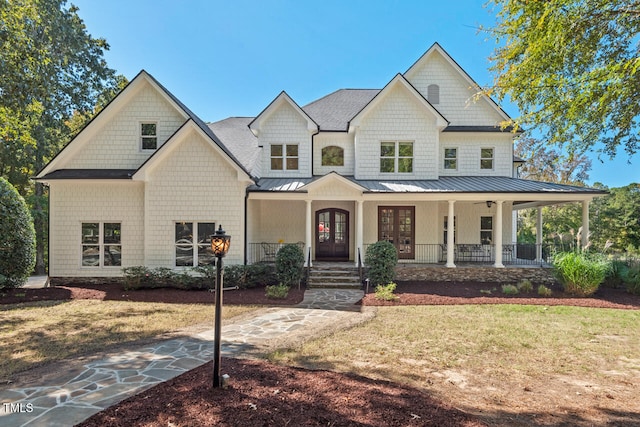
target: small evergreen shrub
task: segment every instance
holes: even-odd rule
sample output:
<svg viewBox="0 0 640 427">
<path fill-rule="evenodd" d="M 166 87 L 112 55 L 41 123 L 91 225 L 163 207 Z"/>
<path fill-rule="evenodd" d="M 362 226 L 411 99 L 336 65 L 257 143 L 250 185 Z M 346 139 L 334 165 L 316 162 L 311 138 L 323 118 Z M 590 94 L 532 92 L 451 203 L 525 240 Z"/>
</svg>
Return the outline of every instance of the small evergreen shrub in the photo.
<svg viewBox="0 0 640 427">
<path fill-rule="evenodd" d="M 506 285 L 502 285 L 502 293 L 506 295 L 517 295 L 519 292 L 518 287 L 514 285 L 510 284 Z"/>
<path fill-rule="evenodd" d="M 244 289 L 277 284 L 275 265 L 263 263 L 265 264 L 239 265 L 229 265 L 224 268 L 224 283 L 225 287 L 236 286 L 239 288 Z"/>
<path fill-rule="evenodd" d="M 373 244 L 368 247 L 365 256 L 365 264 L 368 269 L 368 275 L 371 284 L 376 286 L 392 282 L 395 277 L 395 268 L 397 263 L 398 257 L 396 249 L 389 241 L 380 241 Z"/>
<path fill-rule="evenodd" d="M 528 293 L 532 292 L 533 288 L 533 285 L 531 281 L 527 279 L 522 279 L 517 285 L 517 290 L 524 293 Z"/>
<path fill-rule="evenodd" d="M 276 253 L 276 272 L 278 280 L 280 283 L 286 286 L 299 285 L 303 277 L 304 255 L 301 249 L 295 244 L 286 244 Z"/>
<path fill-rule="evenodd" d="M 282 283 L 276 285 L 266 286 L 265 290 L 267 298 L 278 299 L 283 299 L 287 298 L 290 287 Z"/>
<path fill-rule="evenodd" d="M 539 285 L 537 291 L 539 296 L 548 297 L 552 295 L 552 290 L 547 287 L 544 285 Z"/>
<path fill-rule="evenodd" d="M 177 272 L 165 267 L 160 267 L 152 269 L 144 266 L 135 266 L 123 268 L 124 290 L 164 288 L 191 289 L 212 289 L 215 285 L 215 269 L 211 267 L 198 267 L 188 270 Z"/>
<path fill-rule="evenodd" d="M 640 266 L 635 266 L 629 269 L 628 269 L 625 275 L 624 280 L 625 285 L 628 292 L 636 295 L 640 295 Z"/>
<path fill-rule="evenodd" d="M 13 288 L 21 286 L 26 282 L 34 267 L 36 258 L 36 240 L 32 217 L 24 200 L 13 186 L 4 178 L 0 177 L 0 289 L 7 288 Z"/>
<path fill-rule="evenodd" d="M 609 269 L 609 263 L 603 258 L 583 252 L 566 252 L 555 255 L 553 263 L 556 276 L 564 288 L 564 291 L 570 294 L 580 296 L 588 296 L 593 294 L 604 280 Z"/>
<path fill-rule="evenodd" d="M 379 300 L 390 301 L 396 301 L 399 297 L 393 293 L 398 285 L 394 282 L 390 282 L 386 285 L 377 285 L 375 289 L 375 298 Z"/>
</svg>

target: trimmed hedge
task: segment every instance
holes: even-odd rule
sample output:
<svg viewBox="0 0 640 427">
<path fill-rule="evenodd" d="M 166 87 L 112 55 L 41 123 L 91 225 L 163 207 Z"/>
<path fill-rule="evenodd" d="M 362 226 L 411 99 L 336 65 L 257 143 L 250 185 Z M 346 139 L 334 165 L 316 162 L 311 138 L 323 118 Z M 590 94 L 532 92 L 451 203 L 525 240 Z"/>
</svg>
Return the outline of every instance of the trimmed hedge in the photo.
<svg viewBox="0 0 640 427">
<path fill-rule="evenodd" d="M 394 245 L 387 241 L 380 241 L 373 244 L 368 247 L 365 256 L 365 264 L 368 269 L 368 275 L 371 285 L 375 286 L 387 284 L 394 281 L 395 275 L 395 268 L 397 263 L 398 257 L 396 249 Z"/>
<path fill-rule="evenodd" d="M 26 282 L 34 267 L 36 259 L 36 239 L 32 216 L 24 200 L 13 186 L 5 179 L 0 177 L 0 289 L 7 288 L 13 288 L 21 286 Z"/>
</svg>

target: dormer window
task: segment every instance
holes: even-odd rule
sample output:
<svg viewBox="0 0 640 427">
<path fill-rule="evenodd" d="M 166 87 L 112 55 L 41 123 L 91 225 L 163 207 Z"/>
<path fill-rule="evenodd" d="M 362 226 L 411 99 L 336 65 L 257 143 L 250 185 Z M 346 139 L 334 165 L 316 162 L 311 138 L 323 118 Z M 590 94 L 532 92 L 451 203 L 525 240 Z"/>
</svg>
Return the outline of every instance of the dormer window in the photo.
<svg viewBox="0 0 640 427">
<path fill-rule="evenodd" d="M 143 122 L 140 126 L 140 134 L 141 146 L 142 150 L 157 150 L 157 123 L 153 122 Z"/>
<path fill-rule="evenodd" d="M 413 141 L 382 141 L 380 147 L 380 172 L 385 173 L 413 173 Z"/>
<path fill-rule="evenodd" d="M 275 145 L 271 145 L 270 151 L 271 159 L 271 170 L 298 170 L 298 144 L 277 144 Z"/>
<path fill-rule="evenodd" d="M 341 147 L 335 146 L 330 146 L 322 148 L 322 166 L 344 166 L 344 151 Z"/>
<path fill-rule="evenodd" d="M 439 104 L 439 86 L 435 84 L 432 84 L 427 87 L 427 100 L 432 104 Z"/>
</svg>

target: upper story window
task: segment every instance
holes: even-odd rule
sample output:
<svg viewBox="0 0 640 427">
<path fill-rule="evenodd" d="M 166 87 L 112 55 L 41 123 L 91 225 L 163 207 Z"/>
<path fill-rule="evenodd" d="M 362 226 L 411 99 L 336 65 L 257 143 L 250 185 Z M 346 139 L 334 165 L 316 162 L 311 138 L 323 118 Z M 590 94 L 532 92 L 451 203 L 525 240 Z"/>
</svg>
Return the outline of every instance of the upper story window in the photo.
<svg viewBox="0 0 640 427">
<path fill-rule="evenodd" d="M 140 124 L 140 134 L 141 146 L 142 150 L 153 150 L 157 149 L 157 123 L 153 122 L 144 122 Z"/>
<path fill-rule="evenodd" d="M 344 151 L 341 147 L 335 146 L 330 146 L 322 148 L 322 166 L 344 166 Z"/>
<path fill-rule="evenodd" d="M 439 104 L 439 86 L 435 84 L 432 84 L 427 87 L 427 100 L 432 104 Z"/>
<path fill-rule="evenodd" d="M 457 168 L 457 149 L 455 148 L 445 148 L 444 151 L 444 169 L 452 170 L 456 170 Z"/>
<path fill-rule="evenodd" d="M 380 172 L 385 173 L 409 173 L 413 172 L 413 142 L 409 141 L 381 141 L 380 158 Z"/>
<path fill-rule="evenodd" d="M 481 151 L 480 168 L 483 169 L 488 169 L 490 170 L 494 168 L 494 149 L 492 148 L 482 148 Z"/>
<path fill-rule="evenodd" d="M 298 170 L 298 144 L 277 144 L 275 145 L 271 145 L 270 151 L 271 161 L 271 170 Z"/>
</svg>

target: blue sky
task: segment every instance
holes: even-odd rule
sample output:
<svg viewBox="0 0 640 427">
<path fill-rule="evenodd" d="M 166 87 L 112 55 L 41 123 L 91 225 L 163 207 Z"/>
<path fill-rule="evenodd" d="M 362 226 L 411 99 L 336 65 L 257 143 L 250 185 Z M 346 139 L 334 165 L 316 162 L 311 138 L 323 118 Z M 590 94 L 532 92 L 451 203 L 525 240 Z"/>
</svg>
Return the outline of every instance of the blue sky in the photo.
<svg viewBox="0 0 640 427">
<path fill-rule="evenodd" d="M 479 25 L 491 26 L 495 21 L 495 14 L 484 6 L 485 0 L 460 0 L 444 2 L 397 0 L 223 0 L 72 0 L 92 37 L 104 37 L 111 47 L 105 56 L 109 66 L 131 80 L 142 68 L 151 74 L 201 118 L 206 121 L 216 121 L 232 116 L 256 116 L 284 89 L 301 106 L 341 88 L 381 88 L 397 74 L 405 72 L 434 42 L 438 42 L 481 86 L 490 85 L 493 79 L 489 71 L 489 57 L 495 46 L 493 39 L 478 31 Z M 631 165 L 627 164 L 628 156 L 622 152 L 613 161 L 606 158 L 603 163 L 594 158 L 589 183 L 601 182 L 610 187 L 617 187 L 640 181 L 640 154 L 633 157 Z M 514 118 L 519 113 L 513 104 L 502 103 L 504 110 Z"/>
</svg>

